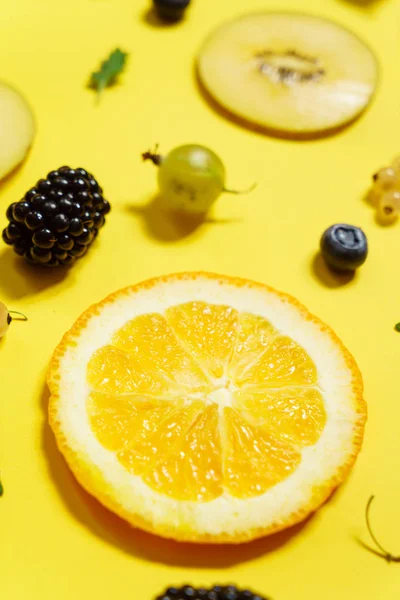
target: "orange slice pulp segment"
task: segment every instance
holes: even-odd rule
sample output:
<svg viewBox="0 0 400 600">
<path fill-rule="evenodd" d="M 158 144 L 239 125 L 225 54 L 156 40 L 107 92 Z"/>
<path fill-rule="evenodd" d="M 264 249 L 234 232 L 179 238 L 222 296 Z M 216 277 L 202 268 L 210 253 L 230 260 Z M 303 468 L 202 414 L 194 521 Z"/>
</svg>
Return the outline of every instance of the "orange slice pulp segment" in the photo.
<svg viewBox="0 0 400 600">
<path fill-rule="evenodd" d="M 94 353 L 88 365 L 87 378 L 91 391 L 86 404 L 91 427 L 99 442 L 116 455 L 123 466 L 158 493 L 179 500 L 206 502 L 227 494 L 237 498 L 248 498 L 260 495 L 292 474 L 301 462 L 303 449 L 317 442 L 325 426 L 326 416 L 323 398 L 318 390 L 316 367 L 303 348 L 289 337 L 282 335 L 263 317 L 249 313 L 240 313 L 232 307 L 197 301 L 170 307 L 163 315 L 154 313 L 137 316 L 116 332 L 109 344 Z"/>
</svg>

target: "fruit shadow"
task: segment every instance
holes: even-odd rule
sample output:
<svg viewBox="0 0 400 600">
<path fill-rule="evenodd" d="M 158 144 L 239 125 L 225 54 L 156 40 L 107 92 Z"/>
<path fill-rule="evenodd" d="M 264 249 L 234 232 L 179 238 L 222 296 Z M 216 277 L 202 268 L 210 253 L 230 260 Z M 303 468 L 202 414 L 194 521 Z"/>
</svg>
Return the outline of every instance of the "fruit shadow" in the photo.
<svg viewBox="0 0 400 600">
<path fill-rule="evenodd" d="M 46 385 L 41 398 L 41 403 L 45 417 L 43 428 L 42 445 L 50 477 L 55 485 L 62 500 L 72 516 L 93 535 L 97 537 L 128 555 L 159 564 L 189 568 L 220 569 L 246 562 L 278 550 L 287 544 L 305 528 L 313 516 L 299 524 L 276 534 L 243 544 L 235 545 L 221 545 L 181 543 L 161 538 L 134 528 L 104 507 L 78 484 L 68 467 L 56 444 L 55 439 L 47 420 L 47 411 L 49 399 L 49 392 Z"/>
<path fill-rule="evenodd" d="M 371 208 L 375 208 L 375 204 L 373 192 L 373 188 L 371 187 L 367 190 L 366 190 L 362 197 L 362 201 L 366 204 Z"/>
<path fill-rule="evenodd" d="M 367 9 L 375 8 L 375 7 L 384 2 L 384 0 L 341 0 L 339 1 L 343 3 L 352 5 L 358 8 Z"/>
<path fill-rule="evenodd" d="M 190 215 L 168 211 L 165 208 L 165 203 L 161 195 L 158 194 L 145 204 L 141 205 L 130 205 L 126 206 L 126 211 L 142 219 L 144 223 L 147 233 L 152 237 L 160 241 L 167 243 L 175 242 L 193 235 L 199 230 L 202 225 L 212 224 L 219 225 L 227 224 L 237 222 L 237 219 L 216 219 L 209 215 Z"/>
<path fill-rule="evenodd" d="M 355 277 L 355 272 L 343 273 L 336 272 L 330 269 L 326 264 L 320 252 L 317 252 L 314 256 L 311 263 L 311 269 L 313 274 L 320 283 L 329 288 L 335 288 L 342 287 L 352 282 Z"/>
<path fill-rule="evenodd" d="M 388 563 L 393 562 L 400 562 L 400 559 L 395 561 L 391 560 L 382 552 L 376 549 L 369 544 L 365 542 L 358 536 L 354 536 L 353 538 L 354 540 L 360 547 L 374 555 L 380 558 L 384 558 Z"/>
<path fill-rule="evenodd" d="M 262 136 L 267 136 L 289 141 L 299 142 L 316 141 L 338 135 L 347 129 L 360 118 L 367 108 L 345 124 L 322 131 L 312 132 L 289 132 L 267 127 L 257 124 L 237 115 L 218 103 L 208 91 L 201 80 L 198 71 L 196 64 L 194 70 L 194 79 L 201 97 L 220 117 L 230 121 L 238 127 L 247 129 Z"/>
<path fill-rule="evenodd" d="M 0 194 L 1 194 L 6 191 L 8 187 L 12 184 L 13 180 L 22 169 L 23 164 L 25 159 L 23 161 L 19 163 L 16 167 L 3 178 L 0 181 Z M 28 154 L 30 151 L 29 149 Z"/>
<path fill-rule="evenodd" d="M 142 22 L 154 28 L 170 28 L 182 24 L 182 21 L 184 21 L 184 16 L 180 19 L 161 19 L 158 14 L 155 8 L 152 6 L 144 11 L 141 18 Z"/>
<path fill-rule="evenodd" d="M 0 290 L 5 290 L 10 297 L 17 300 L 40 292 L 51 286 L 57 285 L 64 280 L 69 270 L 60 268 L 52 269 L 47 269 L 38 266 L 28 265 L 23 258 L 15 254 L 10 247 L 6 247 L 0 254 Z"/>
</svg>

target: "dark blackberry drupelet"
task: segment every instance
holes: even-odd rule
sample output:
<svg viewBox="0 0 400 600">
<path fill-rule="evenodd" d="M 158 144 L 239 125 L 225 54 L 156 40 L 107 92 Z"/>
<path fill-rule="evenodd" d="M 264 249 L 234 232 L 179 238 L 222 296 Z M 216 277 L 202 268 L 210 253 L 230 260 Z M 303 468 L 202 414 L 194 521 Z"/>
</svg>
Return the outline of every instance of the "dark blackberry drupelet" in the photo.
<svg viewBox="0 0 400 600">
<path fill-rule="evenodd" d="M 241 590 L 233 585 L 221 586 L 223 585 L 216 585 L 211 588 L 195 588 L 189 585 L 185 585 L 181 587 L 170 587 L 162 594 L 155 599 L 158 600 L 269 600 L 249 590 Z"/>
<path fill-rule="evenodd" d="M 9 223 L 3 232 L 3 241 L 13 247 L 15 252 L 25 258 L 27 262 L 47 267 L 70 266 L 80 257 L 85 254 L 105 222 L 105 217 L 111 210 L 110 204 L 103 196 L 103 191 L 94 177 L 83 168 L 74 169 L 64 166 L 49 173 L 46 179 L 40 179 L 33 188 L 29 190 L 21 201 L 11 204 L 6 213 Z"/>
</svg>

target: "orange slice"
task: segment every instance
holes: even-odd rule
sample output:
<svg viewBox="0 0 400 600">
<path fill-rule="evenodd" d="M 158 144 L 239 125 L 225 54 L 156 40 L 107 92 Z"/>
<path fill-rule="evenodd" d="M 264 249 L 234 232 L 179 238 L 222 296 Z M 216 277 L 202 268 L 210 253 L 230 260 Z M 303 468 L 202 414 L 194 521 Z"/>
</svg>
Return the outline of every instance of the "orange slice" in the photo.
<svg viewBox="0 0 400 600">
<path fill-rule="evenodd" d="M 159 278 L 116 293 L 89 309 L 66 335 L 55 352 L 47 377 L 51 392 L 50 419 L 59 446 L 80 483 L 102 503 L 137 527 L 174 539 L 204 542 L 240 542 L 268 534 L 299 522 L 318 507 L 346 477 L 360 449 L 366 416 L 361 377 L 354 360 L 331 330 L 290 297 L 253 282 L 202 273 L 192 273 Z"/>
</svg>

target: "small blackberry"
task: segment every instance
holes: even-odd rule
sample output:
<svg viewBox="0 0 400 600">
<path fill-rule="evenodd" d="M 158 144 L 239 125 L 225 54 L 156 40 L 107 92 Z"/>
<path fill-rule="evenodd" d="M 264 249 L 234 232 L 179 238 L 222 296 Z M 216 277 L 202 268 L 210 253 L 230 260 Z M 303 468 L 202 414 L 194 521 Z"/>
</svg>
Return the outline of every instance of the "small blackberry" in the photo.
<svg viewBox="0 0 400 600">
<path fill-rule="evenodd" d="M 185 585 L 181 587 L 170 587 L 162 594 L 155 599 L 158 600 L 267 600 L 267 599 L 249 590 L 239 590 L 236 586 L 232 585 L 224 586 L 216 585 L 211 588 L 199 588 L 197 589 L 189 585 Z"/>
<path fill-rule="evenodd" d="M 65 166 L 48 174 L 47 179 L 40 179 L 35 186 L 27 192 L 21 201 L 11 204 L 6 213 L 9 224 L 4 230 L 2 236 L 5 243 L 13 247 L 17 254 L 23 256 L 28 263 L 48 267 L 69 266 L 85 254 L 105 222 L 105 216 L 110 210 L 110 204 L 104 198 L 102 189 L 92 175 L 82 168 L 75 169 Z"/>
</svg>

